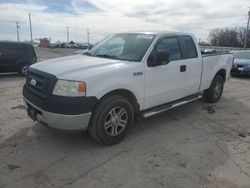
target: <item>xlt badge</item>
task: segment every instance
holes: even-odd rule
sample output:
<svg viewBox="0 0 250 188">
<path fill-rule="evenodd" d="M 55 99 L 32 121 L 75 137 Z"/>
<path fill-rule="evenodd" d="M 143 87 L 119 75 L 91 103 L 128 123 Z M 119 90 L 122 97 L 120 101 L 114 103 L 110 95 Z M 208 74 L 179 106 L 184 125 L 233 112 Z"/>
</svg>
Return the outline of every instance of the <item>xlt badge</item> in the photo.
<svg viewBox="0 0 250 188">
<path fill-rule="evenodd" d="M 132 76 L 142 76 L 143 74 L 143 72 L 136 72 L 132 74 L 134 75 Z"/>
</svg>

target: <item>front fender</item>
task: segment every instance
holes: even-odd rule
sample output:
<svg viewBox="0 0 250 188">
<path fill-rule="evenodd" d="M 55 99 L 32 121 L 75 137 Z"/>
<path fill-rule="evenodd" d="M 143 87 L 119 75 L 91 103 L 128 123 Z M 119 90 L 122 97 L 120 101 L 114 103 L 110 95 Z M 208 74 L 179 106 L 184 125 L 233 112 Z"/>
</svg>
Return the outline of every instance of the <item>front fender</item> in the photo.
<svg viewBox="0 0 250 188">
<path fill-rule="evenodd" d="M 144 104 L 144 78 L 143 76 L 137 77 L 133 77 L 133 75 L 131 74 L 122 74 L 115 76 L 110 75 L 106 75 L 101 78 L 101 77 L 93 79 L 90 79 L 86 81 L 87 89 L 86 95 L 89 96 L 94 96 L 98 98 L 98 100 L 108 93 L 109 93 L 115 90 L 119 90 L 124 89 L 129 91 L 133 93 L 136 98 L 138 103 L 140 104 L 140 108 L 143 108 Z"/>
</svg>

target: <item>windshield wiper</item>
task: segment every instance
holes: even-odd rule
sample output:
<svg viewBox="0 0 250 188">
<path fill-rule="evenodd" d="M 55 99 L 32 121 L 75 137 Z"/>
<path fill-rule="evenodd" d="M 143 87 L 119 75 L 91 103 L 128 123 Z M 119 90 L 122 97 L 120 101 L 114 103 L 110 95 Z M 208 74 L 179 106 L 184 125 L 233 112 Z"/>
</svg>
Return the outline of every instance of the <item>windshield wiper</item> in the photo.
<svg viewBox="0 0 250 188">
<path fill-rule="evenodd" d="M 110 58 L 113 59 L 118 59 L 120 58 L 114 55 L 102 54 L 97 54 L 96 57 Z"/>
</svg>

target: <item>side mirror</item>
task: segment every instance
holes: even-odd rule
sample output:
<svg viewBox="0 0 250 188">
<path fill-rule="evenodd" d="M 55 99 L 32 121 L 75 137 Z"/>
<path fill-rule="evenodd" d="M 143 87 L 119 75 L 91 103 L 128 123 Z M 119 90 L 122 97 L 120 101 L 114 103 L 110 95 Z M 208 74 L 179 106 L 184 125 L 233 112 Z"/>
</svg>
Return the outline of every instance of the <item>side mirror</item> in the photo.
<svg viewBox="0 0 250 188">
<path fill-rule="evenodd" d="M 162 65 L 170 63 L 169 62 L 169 58 L 170 54 L 169 54 L 168 50 L 162 49 L 154 49 L 150 55 L 150 57 L 148 59 L 148 65 L 149 67 L 153 67 Z"/>
</svg>

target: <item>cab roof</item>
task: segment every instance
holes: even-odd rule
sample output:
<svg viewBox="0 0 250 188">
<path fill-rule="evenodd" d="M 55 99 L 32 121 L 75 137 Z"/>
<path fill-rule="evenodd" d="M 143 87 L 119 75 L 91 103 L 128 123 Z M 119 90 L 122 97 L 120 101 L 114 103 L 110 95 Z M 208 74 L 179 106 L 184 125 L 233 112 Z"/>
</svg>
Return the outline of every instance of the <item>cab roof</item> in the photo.
<svg viewBox="0 0 250 188">
<path fill-rule="evenodd" d="M 161 34 L 170 35 L 193 35 L 189 33 L 180 32 L 172 31 L 133 31 L 131 32 L 121 32 L 124 33 L 131 33 L 140 34 L 144 34 L 159 35 L 163 35 Z"/>
</svg>

